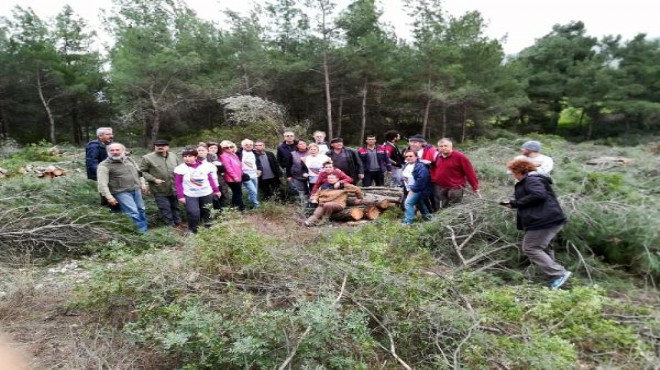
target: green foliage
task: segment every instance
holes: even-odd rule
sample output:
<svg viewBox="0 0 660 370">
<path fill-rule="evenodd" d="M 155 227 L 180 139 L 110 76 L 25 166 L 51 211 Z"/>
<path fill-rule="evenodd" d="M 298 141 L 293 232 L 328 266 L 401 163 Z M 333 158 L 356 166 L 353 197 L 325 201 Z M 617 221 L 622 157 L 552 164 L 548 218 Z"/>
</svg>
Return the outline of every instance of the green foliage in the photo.
<svg viewBox="0 0 660 370">
<path fill-rule="evenodd" d="M 11 160 L 17 161 L 32 162 L 56 162 L 62 159 L 61 157 L 52 154 L 54 153 L 48 150 L 54 146 L 50 143 L 43 140 L 38 143 L 29 144 L 26 146 L 19 152 L 11 156 Z"/>
</svg>

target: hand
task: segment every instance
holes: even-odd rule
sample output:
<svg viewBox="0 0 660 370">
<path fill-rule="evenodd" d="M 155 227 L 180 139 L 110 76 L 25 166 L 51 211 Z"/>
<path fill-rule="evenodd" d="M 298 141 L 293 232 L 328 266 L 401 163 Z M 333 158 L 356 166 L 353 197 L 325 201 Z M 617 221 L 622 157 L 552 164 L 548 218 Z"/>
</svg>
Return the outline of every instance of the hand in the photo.
<svg viewBox="0 0 660 370">
<path fill-rule="evenodd" d="M 220 191 L 216 192 L 215 191 L 214 195 L 216 198 L 220 198 L 222 194 L 221 193 Z M 184 199 L 185 201 L 185 198 Z"/>
<path fill-rule="evenodd" d="M 257 173 L 257 177 L 260 177 L 262 175 L 262 171 L 258 170 L 257 169 L 256 175 Z"/>
<path fill-rule="evenodd" d="M 186 204 L 185 198 L 180 198 L 179 197 L 178 202 L 184 205 Z"/>
<path fill-rule="evenodd" d="M 309 176 L 309 174 L 307 173 L 303 173 L 303 177 L 306 178 L 310 177 Z"/>
<path fill-rule="evenodd" d="M 110 199 L 108 199 L 108 204 L 113 207 L 118 205 L 120 203 L 114 198 Z"/>
<path fill-rule="evenodd" d="M 506 200 L 508 201 L 503 201 L 499 202 L 499 204 L 506 207 L 511 208 L 511 206 L 510 201 Z"/>
<path fill-rule="evenodd" d="M 481 194 L 479 190 L 476 190 L 475 193 L 479 199 L 483 199 L 482 198 Z"/>
<path fill-rule="evenodd" d="M 154 182 L 155 184 L 159 185 L 165 182 L 164 180 L 159 179 L 155 179 Z"/>
<path fill-rule="evenodd" d="M 355 199 L 354 203 L 357 204 L 361 204 L 363 201 L 363 199 Z"/>
<path fill-rule="evenodd" d="M 314 198 L 311 198 L 310 201 L 310 203 L 316 204 L 318 203 L 318 199 Z"/>
<path fill-rule="evenodd" d="M 340 189 L 341 185 L 341 183 L 339 182 L 337 182 L 332 186 L 336 189 Z"/>
<path fill-rule="evenodd" d="M 290 182 L 294 181 L 293 180 L 293 178 L 291 177 L 287 177 L 287 181 Z"/>
<path fill-rule="evenodd" d="M 387 171 L 386 174 L 387 176 L 391 176 L 392 174 L 392 172 L 391 171 Z"/>
<path fill-rule="evenodd" d="M 143 194 L 146 194 L 148 191 L 148 187 L 145 185 L 141 185 L 141 190 Z"/>
<path fill-rule="evenodd" d="M 358 179 L 362 180 L 364 178 L 364 174 L 359 174 L 358 177 Z"/>
</svg>

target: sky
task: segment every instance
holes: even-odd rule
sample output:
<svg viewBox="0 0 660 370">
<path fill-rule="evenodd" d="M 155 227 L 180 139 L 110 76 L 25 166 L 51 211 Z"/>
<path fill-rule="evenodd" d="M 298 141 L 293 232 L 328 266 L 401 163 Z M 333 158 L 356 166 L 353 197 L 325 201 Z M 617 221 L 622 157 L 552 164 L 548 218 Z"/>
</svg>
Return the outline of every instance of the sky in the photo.
<svg viewBox="0 0 660 370">
<path fill-rule="evenodd" d="M 660 22 L 653 6 L 655 1 L 647 0 L 456 0 L 441 0 L 448 14 L 457 17 L 468 11 L 477 10 L 481 13 L 487 24 L 486 36 L 501 40 L 506 54 L 514 54 L 525 48 L 534 44 L 535 40 L 551 32 L 555 24 L 567 24 L 572 21 L 581 21 L 585 24 L 588 35 L 600 38 L 605 35 L 621 35 L 627 41 L 639 33 L 646 33 L 649 39 L 660 38 Z M 13 6 L 31 7 L 40 17 L 48 19 L 58 13 L 67 2 L 82 17 L 101 34 L 99 8 L 111 9 L 111 0 L 3 0 L 0 4 L 0 16 L 10 16 Z M 247 11 L 251 6 L 251 2 L 246 0 L 186 0 L 187 4 L 197 12 L 200 17 L 219 22 L 223 20 L 222 10 L 228 8 L 241 12 Z M 393 25 L 398 36 L 405 38 L 409 33 L 411 20 L 407 16 L 404 7 L 404 0 L 376 0 L 380 7 L 384 11 L 383 20 Z M 335 0 L 338 11 L 344 8 L 351 0 Z"/>
</svg>

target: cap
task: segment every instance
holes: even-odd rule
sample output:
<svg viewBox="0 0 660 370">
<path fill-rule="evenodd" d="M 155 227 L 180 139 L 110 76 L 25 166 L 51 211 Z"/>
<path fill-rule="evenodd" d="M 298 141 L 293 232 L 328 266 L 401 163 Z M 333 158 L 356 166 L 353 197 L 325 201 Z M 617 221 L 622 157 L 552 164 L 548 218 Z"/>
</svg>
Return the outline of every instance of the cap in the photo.
<svg viewBox="0 0 660 370">
<path fill-rule="evenodd" d="M 340 137 L 335 137 L 337 138 L 333 138 L 330 142 L 330 144 L 342 142 L 343 144 L 343 139 Z"/>
<path fill-rule="evenodd" d="M 156 140 L 153 145 L 156 146 L 162 146 L 169 145 L 169 142 L 166 140 Z"/>
<path fill-rule="evenodd" d="M 422 135 L 416 134 L 418 135 L 414 135 L 408 138 L 408 142 L 409 141 L 426 142 Z"/>
<path fill-rule="evenodd" d="M 541 143 L 537 141 L 527 141 L 522 145 L 522 149 L 525 149 L 536 152 L 540 152 L 541 148 Z"/>
</svg>

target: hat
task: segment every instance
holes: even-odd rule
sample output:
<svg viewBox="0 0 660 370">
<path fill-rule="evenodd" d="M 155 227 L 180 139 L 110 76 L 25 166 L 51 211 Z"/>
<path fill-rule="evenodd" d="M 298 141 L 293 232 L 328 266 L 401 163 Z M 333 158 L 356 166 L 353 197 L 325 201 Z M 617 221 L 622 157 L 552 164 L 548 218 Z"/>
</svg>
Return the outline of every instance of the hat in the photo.
<svg viewBox="0 0 660 370">
<path fill-rule="evenodd" d="M 541 148 L 541 143 L 537 141 L 527 141 L 522 145 L 522 149 L 525 149 L 536 152 L 540 152 Z"/>
<path fill-rule="evenodd" d="M 156 140 L 153 145 L 156 146 L 162 146 L 169 145 L 169 142 L 166 140 Z"/>
<path fill-rule="evenodd" d="M 337 138 L 333 138 L 330 142 L 330 144 L 342 142 L 343 144 L 343 139 L 340 137 L 335 137 Z"/>
<path fill-rule="evenodd" d="M 418 135 L 414 135 L 408 138 L 408 142 L 409 141 L 426 142 L 422 135 L 416 134 Z"/>
</svg>

